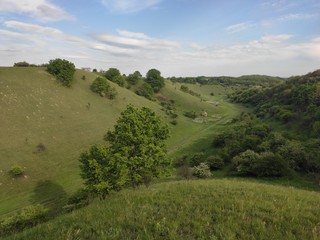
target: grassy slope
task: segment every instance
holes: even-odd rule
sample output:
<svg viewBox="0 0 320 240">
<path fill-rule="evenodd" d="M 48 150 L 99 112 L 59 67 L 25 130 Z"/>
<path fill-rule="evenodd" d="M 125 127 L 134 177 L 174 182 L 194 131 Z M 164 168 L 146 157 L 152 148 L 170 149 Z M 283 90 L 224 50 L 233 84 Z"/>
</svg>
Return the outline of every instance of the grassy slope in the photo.
<svg viewBox="0 0 320 240">
<path fill-rule="evenodd" d="M 139 106 L 148 106 L 159 112 L 159 106 L 122 88 L 117 88 L 119 94 L 116 100 L 111 101 L 100 97 L 89 90 L 89 86 L 96 75 L 80 71 L 76 71 L 74 86 L 70 89 L 60 86 L 43 68 L 0 68 L 0 158 L 0 189 L 0 214 L 28 204 L 34 200 L 32 196 L 35 186 L 41 186 L 41 181 L 51 181 L 50 185 L 54 187 L 60 186 L 62 191 L 69 193 L 80 185 L 78 161 L 79 154 L 85 150 L 92 144 L 102 141 L 102 137 L 108 129 L 112 129 L 120 112 L 130 103 Z M 7 172 L 15 163 L 26 168 L 26 176 L 15 180 L 10 177 Z M 44 153 L 33 153 L 39 143 L 43 143 L 47 149 Z M 43 194 L 44 199 L 35 199 L 35 201 L 44 201 L 47 196 Z M 82 75 L 86 75 L 86 81 L 80 80 Z M 91 106 L 89 111 L 86 106 L 89 101 Z"/>
<path fill-rule="evenodd" d="M 89 90 L 89 86 L 96 76 L 95 74 L 77 70 L 71 90 L 60 85 L 42 68 L 0 68 L 0 207 L 0 215 L 36 202 L 52 201 L 52 199 L 69 194 L 82 185 L 79 175 L 78 158 L 80 153 L 89 148 L 92 144 L 102 142 L 102 138 L 108 129 L 112 129 L 120 113 L 129 103 L 139 106 L 148 106 L 164 117 L 158 104 L 147 100 L 126 89 L 115 86 L 119 94 L 116 100 L 111 101 L 100 97 Z M 210 145 L 212 134 L 227 126 L 222 124 L 243 109 L 228 103 L 223 103 L 219 107 L 205 102 L 200 102 L 200 99 L 178 90 L 180 86 L 167 82 L 167 86 L 163 89 L 162 94 L 168 98 L 176 100 L 179 116 L 177 126 L 171 126 L 172 136 L 168 143 L 171 156 L 179 155 L 186 152 L 200 151 L 199 146 Z M 181 114 L 191 110 L 199 113 L 202 109 L 209 112 L 208 124 L 195 123 Z M 8 174 L 9 169 L 16 164 L 25 167 L 25 176 L 17 179 L 12 179 Z M 210 86 L 210 92 L 215 91 L 216 97 L 209 96 L 209 88 L 195 89 L 209 100 L 219 100 L 222 96 L 218 95 L 221 87 Z M 39 143 L 43 143 L 47 149 L 44 153 L 33 153 Z M 89 101 L 91 106 L 89 111 L 86 106 Z M 86 75 L 86 80 L 81 80 L 82 75 Z"/>
<path fill-rule="evenodd" d="M 320 193 L 264 184 L 231 180 L 208 180 L 182 181 L 156 184 L 137 190 L 128 189 L 112 195 L 103 202 L 96 201 L 88 207 L 60 217 L 54 220 L 10 237 L 7 239 L 156 239 L 295 239 L 319 239 L 320 233 L 320 213 L 319 209 L 320 201 Z"/>
</svg>

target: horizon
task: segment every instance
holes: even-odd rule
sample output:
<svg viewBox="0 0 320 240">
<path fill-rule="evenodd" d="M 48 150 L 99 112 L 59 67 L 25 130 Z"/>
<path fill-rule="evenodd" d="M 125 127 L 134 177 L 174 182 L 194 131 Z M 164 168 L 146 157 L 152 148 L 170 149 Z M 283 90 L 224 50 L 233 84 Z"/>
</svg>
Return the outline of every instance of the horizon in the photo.
<svg viewBox="0 0 320 240">
<path fill-rule="evenodd" d="M 79 69 L 87 67 L 106 70 L 112 67 L 118 68 L 124 75 L 139 70 L 143 75 L 151 68 L 159 69 L 164 77 L 218 76 L 267 75 L 272 76 L 287 77 L 306 74 L 320 68 L 319 64 L 320 60 L 320 3 L 315 0 L 262 0 L 258 1 L 248 0 L 239 2 L 208 0 L 198 2 L 194 0 L 117 0 L 97 0 L 90 2 L 82 0 L 71 0 L 67 2 L 60 0 L 27 0 L 22 3 L 16 0 L 0 0 L 0 66 L 11 66 L 16 62 L 24 61 L 36 64 L 47 63 L 50 59 L 63 58 L 73 62 Z"/>
</svg>

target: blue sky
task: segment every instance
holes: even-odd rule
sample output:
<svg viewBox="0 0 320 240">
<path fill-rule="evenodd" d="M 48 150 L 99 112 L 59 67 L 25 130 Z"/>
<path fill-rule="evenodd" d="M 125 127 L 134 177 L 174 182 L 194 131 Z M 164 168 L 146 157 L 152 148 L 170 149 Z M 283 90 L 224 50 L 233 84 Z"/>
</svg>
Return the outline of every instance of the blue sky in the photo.
<svg viewBox="0 0 320 240">
<path fill-rule="evenodd" d="M 116 67 L 123 73 L 127 74 L 138 70 L 144 73 L 149 69 L 158 68 L 164 76 L 194 76 L 203 75 L 212 76 L 225 75 L 238 76 L 246 74 L 265 74 L 285 77 L 309 72 L 320 68 L 320 0 L 223 0 L 94 0 L 90 1 L 84 0 L 0 0 L 0 66 L 12 66 L 14 62 L 25 61 L 38 64 L 45 63 L 54 58 L 64 58 L 75 63 L 78 68 L 88 67 L 106 70 L 111 67 Z"/>
</svg>

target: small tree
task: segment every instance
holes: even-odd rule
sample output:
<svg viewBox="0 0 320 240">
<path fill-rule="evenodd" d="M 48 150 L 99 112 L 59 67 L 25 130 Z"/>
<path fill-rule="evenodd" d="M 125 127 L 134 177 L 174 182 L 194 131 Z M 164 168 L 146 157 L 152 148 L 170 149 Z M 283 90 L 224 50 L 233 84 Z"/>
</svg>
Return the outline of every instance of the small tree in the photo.
<svg viewBox="0 0 320 240">
<path fill-rule="evenodd" d="M 115 77 L 120 76 L 121 76 L 121 75 L 120 71 L 116 68 L 110 68 L 105 72 L 105 76 L 108 80 L 113 81 L 114 81 Z"/>
<path fill-rule="evenodd" d="M 57 77 L 58 80 L 65 86 L 70 87 L 73 79 L 73 77 L 75 70 L 75 65 L 72 63 L 66 60 L 62 59 L 56 59 L 54 60 L 50 60 L 48 65 L 47 66 L 47 71 L 51 74 Z"/>
<path fill-rule="evenodd" d="M 137 109 L 130 105 L 122 112 L 114 131 L 109 131 L 104 138 L 110 143 L 110 153 L 114 155 L 118 154 L 125 163 L 128 170 L 128 174 L 129 180 L 134 187 L 142 183 L 144 178 L 149 177 L 151 178 L 160 176 L 166 172 L 170 162 L 166 154 L 166 146 L 165 142 L 169 135 L 168 125 L 163 125 L 159 117 L 157 117 L 153 111 L 148 108 Z"/>
<path fill-rule="evenodd" d="M 165 86 L 165 83 L 163 77 L 161 75 L 160 71 L 156 69 L 150 69 L 147 73 L 146 77 L 146 81 L 152 88 L 155 93 L 159 92 L 161 88 Z"/>
<path fill-rule="evenodd" d="M 85 184 L 89 190 L 97 194 L 102 198 L 104 198 L 113 190 L 120 190 L 125 184 L 127 180 L 128 170 L 125 165 L 124 159 L 118 154 L 111 154 L 109 150 L 106 146 L 101 145 L 99 146 L 95 145 L 89 149 L 91 150 L 81 154 L 80 158 L 81 166 L 80 164 L 81 173 L 81 177 L 85 180 Z"/>
</svg>

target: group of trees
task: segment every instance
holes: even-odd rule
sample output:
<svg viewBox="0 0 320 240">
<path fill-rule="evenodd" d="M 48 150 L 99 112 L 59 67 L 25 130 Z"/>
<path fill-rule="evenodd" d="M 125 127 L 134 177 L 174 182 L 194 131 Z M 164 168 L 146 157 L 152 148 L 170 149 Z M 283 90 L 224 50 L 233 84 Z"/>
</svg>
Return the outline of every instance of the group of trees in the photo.
<svg viewBox="0 0 320 240">
<path fill-rule="evenodd" d="M 314 131 L 319 124 L 320 120 L 320 70 L 303 76 L 291 78 L 281 84 L 271 87 L 255 87 L 238 91 L 230 96 L 231 100 L 235 102 L 247 104 L 253 106 L 258 117 L 265 118 L 273 118 L 279 120 L 284 123 L 295 123 L 299 128 L 310 132 L 314 137 L 319 136 Z"/>
<path fill-rule="evenodd" d="M 104 138 L 108 143 L 108 145 L 95 145 L 88 151 L 81 154 L 80 159 L 81 176 L 82 176 L 88 189 L 103 198 L 112 191 L 117 191 L 127 185 L 131 185 L 135 187 L 141 184 L 148 184 L 152 178 L 158 177 L 166 173 L 170 162 L 166 154 L 166 140 L 169 136 L 168 126 L 163 124 L 153 111 L 145 107 L 138 109 L 130 105 L 122 112 L 113 131 L 108 131 Z"/>
</svg>

